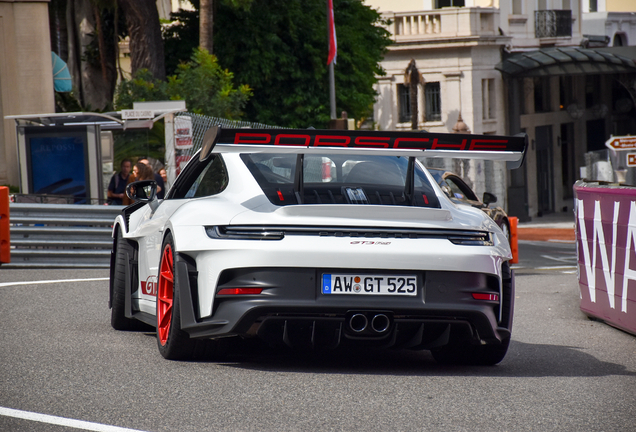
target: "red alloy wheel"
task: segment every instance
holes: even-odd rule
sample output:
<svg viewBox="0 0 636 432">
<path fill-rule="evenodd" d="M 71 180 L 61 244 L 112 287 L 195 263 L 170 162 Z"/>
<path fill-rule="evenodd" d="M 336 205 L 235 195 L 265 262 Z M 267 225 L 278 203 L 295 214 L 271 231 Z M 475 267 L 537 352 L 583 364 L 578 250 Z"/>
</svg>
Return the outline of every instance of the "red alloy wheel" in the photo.
<svg viewBox="0 0 636 432">
<path fill-rule="evenodd" d="M 158 285 L 157 302 L 157 334 L 161 345 L 165 346 L 168 339 L 172 317 L 174 287 L 173 254 L 171 245 L 167 244 L 164 249 L 161 261 Z"/>
</svg>

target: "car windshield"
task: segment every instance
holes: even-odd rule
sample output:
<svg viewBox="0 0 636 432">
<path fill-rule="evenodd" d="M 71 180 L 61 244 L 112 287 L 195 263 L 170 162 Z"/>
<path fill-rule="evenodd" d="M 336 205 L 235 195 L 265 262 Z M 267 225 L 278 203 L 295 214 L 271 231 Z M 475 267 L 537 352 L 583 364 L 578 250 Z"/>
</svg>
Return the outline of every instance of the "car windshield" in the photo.
<svg viewBox="0 0 636 432">
<path fill-rule="evenodd" d="M 303 155 L 302 182 L 296 180 L 298 154 L 281 154 L 259 153 L 257 154 L 242 154 L 242 158 L 252 174 L 272 203 L 277 205 L 304 204 L 365 204 L 431 207 L 439 208 L 440 205 L 434 190 L 421 167 L 415 163 L 415 168 L 413 185 L 407 184 L 409 158 L 401 156 L 378 156 L 343 154 L 311 154 Z"/>
</svg>

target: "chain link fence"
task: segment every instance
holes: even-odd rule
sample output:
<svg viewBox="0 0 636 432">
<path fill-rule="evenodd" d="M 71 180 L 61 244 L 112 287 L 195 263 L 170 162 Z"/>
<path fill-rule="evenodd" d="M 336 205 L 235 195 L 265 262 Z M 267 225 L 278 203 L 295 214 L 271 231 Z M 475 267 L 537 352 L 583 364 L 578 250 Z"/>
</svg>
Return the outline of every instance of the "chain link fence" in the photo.
<svg viewBox="0 0 636 432">
<path fill-rule="evenodd" d="M 180 154 L 189 156 L 190 157 L 201 148 L 203 137 L 206 131 L 213 126 L 220 126 L 224 128 L 243 128 L 264 129 L 281 128 L 276 126 L 250 122 L 246 121 L 239 121 L 201 115 L 188 112 L 180 112 L 175 115 L 175 136 L 179 138 L 179 124 L 186 124 L 191 120 L 191 134 L 192 146 L 187 149 L 180 149 Z M 182 123 L 179 119 L 190 119 Z"/>
<path fill-rule="evenodd" d="M 181 170 L 193 155 L 201 148 L 205 132 L 210 128 L 214 126 L 220 126 L 224 128 L 241 128 L 264 129 L 280 128 L 281 127 L 245 121 L 239 121 L 201 115 L 189 112 L 180 112 L 175 114 L 174 123 L 175 175 L 178 175 Z"/>
</svg>

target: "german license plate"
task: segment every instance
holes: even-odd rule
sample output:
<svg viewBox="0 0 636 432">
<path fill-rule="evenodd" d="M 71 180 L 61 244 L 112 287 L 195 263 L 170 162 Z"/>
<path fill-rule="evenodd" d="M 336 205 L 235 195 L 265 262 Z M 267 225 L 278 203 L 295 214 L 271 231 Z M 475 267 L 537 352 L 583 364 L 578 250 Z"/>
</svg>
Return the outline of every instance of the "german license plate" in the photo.
<svg viewBox="0 0 636 432">
<path fill-rule="evenodd" d="M 414 275 L 376 275 L 362 274 L 358 275 L 352 274 L 322 274 L 322 294 L 339 294 L 362 295 L 384 295 L 417 296 L 417 277 Z"/>
</svg>

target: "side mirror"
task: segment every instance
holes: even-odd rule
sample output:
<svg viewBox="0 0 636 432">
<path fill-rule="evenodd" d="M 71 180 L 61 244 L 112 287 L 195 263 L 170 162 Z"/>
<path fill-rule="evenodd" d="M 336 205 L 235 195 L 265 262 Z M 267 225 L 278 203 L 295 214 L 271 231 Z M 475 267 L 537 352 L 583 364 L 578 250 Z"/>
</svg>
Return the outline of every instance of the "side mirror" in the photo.
<svg viewBox="0 0 636 432">
<path fill-rule="evenodd" d="M 155 199 L 157 191 L 157 183 L 153 180 L 144 180 L 131 183 L 126 187 L 126 194 L 130 199 L 145 202 L 149 202 Z"/>
<path fill-rule="evenodd" d="M 446 184 L 445 184 L 441 186 L 442 191 L 450 198 L 452 198 L 452 191 L 450 187 Z"/>
<path fill-rule="evenodd" d="M 497 202 L 497 197 L 493 194 L 488 192 L 484 192 L 482 202 L 486 205 Z"/>
</svg>

